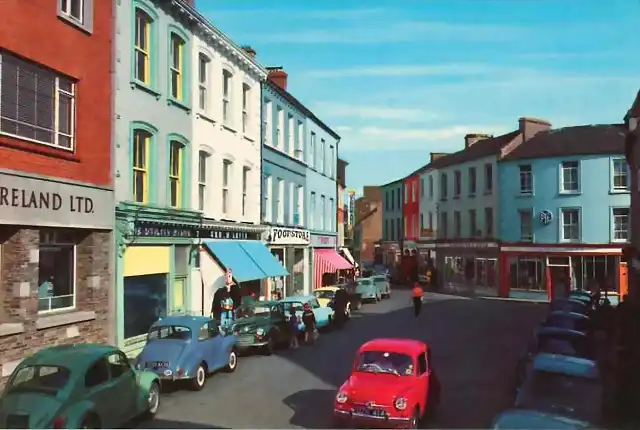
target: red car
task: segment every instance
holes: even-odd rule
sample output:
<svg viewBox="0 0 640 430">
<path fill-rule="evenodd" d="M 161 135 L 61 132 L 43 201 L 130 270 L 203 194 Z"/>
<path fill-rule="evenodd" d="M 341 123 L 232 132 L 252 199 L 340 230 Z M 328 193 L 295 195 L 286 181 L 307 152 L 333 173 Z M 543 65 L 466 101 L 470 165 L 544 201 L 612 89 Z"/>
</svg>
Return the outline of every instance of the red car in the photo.
<svg viewBox="0 0 640 430">
<path fill-rule="evenodd" d="M 430 413 L 440 398 L 440 387 L 431 363 L 430 349 L 425 343 L 410 339 L 375 339 L 364 344 L 358 351 L 350 378 L 339 388 L 334 401 L 334 423 L 337 427 L 352 426 L 377 427 L 418 428 L 419 422 Z"/>
</svg>

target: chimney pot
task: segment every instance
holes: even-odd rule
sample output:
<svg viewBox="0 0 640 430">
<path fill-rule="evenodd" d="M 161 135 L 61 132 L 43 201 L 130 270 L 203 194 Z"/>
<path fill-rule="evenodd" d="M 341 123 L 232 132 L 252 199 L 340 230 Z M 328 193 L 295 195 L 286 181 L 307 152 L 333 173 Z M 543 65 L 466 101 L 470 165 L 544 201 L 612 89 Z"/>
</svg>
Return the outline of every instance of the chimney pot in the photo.
<svg viewBox="0 0 640 430">
<path fill-rule="evenodd" d="M 552 126 L 550 122 L 545 120 L 531 117 L 521 117 L 518 119 L 519 125 L 519 130 L 523 137 L 523 141 L 526 141 L 530 139 L 538 133 L 542 131 L 550 130 Z"/>
<path fill-rule="evenodd" d="M 439 153 L 431 152 L 430 155 L 430 162 L 434 162 L 434 161 L 443 157 L 449 155 L 449 153 Z"/>
<path fill-rule="evenodd" d="M 252 47 L 248 45 L 245 45 L 240 48 L 252 58 L 255 59 L 256 55 L 256 51 Z"/>
<path fill-rule="evenodd" d="M 285 90 L 287 89 L 287 85 L 288 75 L 282 67 L 268 67 L 268 79 L 273 83 Z"/>
<path fill-rule="evenodd" d="M 471 146 L 479 141 L 491 138 L 492 136 L 488 134 L 474 133 L 470 134 L 467 134 L 464 139 L 465 139 L 465 149 L 471 147 Z"/>
</svg>

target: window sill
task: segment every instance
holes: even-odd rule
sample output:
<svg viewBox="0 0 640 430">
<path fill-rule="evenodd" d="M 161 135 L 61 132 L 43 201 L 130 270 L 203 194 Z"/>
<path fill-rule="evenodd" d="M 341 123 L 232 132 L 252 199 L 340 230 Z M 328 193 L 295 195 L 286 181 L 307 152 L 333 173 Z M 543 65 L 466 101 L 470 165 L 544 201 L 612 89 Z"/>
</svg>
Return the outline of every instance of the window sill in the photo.
<svg viewBox="0 0 640 430">
<path fill-rule="evenodd" d="M 459 200 L 460 199 L 460 195 L 457 195 L 453 196 L 454 201 L 455 200 Z"/>
<path fill-rule="evenodd" d="M 23 323 L 2 323 L 0 326 L 0 338 L 3 337 L 19 334 L 23 333 L 25 331 Z"/>
<path fill-rule="evenodd" d="M 177 107 L 183 110 L 188 113 L 192 112 L 191 111 L 191 107 L 187 104 L 182 101 L 176 99 L 172 97 L 168 97 L 167 100 L 167 104 L 170 105 Z"/>
<path fill-rule="evenodd" d="M 243 138 L 248 141 L 254 143 L 255 143 L 255 140 L 247 135 L 248 134 L 243 134 Z"/>
<path fill-rule="evenodd" d="M 160 92 L 152 88 L 148 85 L 135 79 L 130 80 L 130 85 L 132 89 L 138 89 L 148 93 L 156 98 L 156 100 L 159 100 L 161 96 Z"/>
<path fill-rule="evenodd" d="M 476 196 L 476 194 L 474 193 L 472 193 L 468 195 L 468 198 L 475 198 Z"/>
<path fill-rule="evenodd" d="M 609 194 L 630 194 L 630 190 L 628 189 L 611 189 L 609 192 Z"/>
<path fill-rule="evenodd" d="M 237 134 L 237 130 L 230 126 L 230 125 L 223 123 L 221 125 L 222 128 L 227 130 L 235 134 Z"/>
<path fill-rule="evenodd" d="M 560 190 L 559 195 L 564 196 L 576 196 L 581 195 L 581 192 L 579 191 L 561 191 Z"/>
<path fill-rule="evenodd" d="M 214 124 L 217 122 L 203 112 L 199 112 L 196 114 L 196 118 L 205 120 L 206 121 L 212 124 Z"/>
<path fill-rule="evenodd" d="M 70 25 L 87 34 L 88 35 L 92 35 L 93 33 L 91 26 L 83 23 L 73 18 L 59 12 L 58 13 L 58 18 L 64 22 Z"/>
<path fill-rule="evenodd" d="M 534 193 L 532 192 L 520 192 L 517 197 L 520 198 L 529 198 L 534 197 Z"/>
<path fill-rule="evenodd" d="M 487 195 L 491 195 L 493 194 L 493 190 L 485 190 L 483 194 L 486 196 Z"/>
<path fill-rule="evenodd" d="M 36 321 L 36 330 L 41 330 L 66 325 L 89 321 L 97 319 L 94 311 L 79 311 L 71 310 L 73 311 L 49 314 L 41 314 Z"/>
<path fill-rule="evenodd" d="M 619 244 L 629 243 L 629 239 L 614 239 L 610 242 L 612 243 L 616 243 Z M 0 337 L 1 335 L 1 329 L 2 325 L 0 325 Z"/>
<path fill-rule="evenodd" d="M 71 149 L 64 148 L 23 138 L 19 136 L 12 135 L 0 132 L 0 136 L 7 137 L 0 142 L 0 146 L 22 151 L 26 151 L 49 157 L 61 159 L 73 162 L 81 162 L 81 160 L 75 152 Z"/>
</svg>

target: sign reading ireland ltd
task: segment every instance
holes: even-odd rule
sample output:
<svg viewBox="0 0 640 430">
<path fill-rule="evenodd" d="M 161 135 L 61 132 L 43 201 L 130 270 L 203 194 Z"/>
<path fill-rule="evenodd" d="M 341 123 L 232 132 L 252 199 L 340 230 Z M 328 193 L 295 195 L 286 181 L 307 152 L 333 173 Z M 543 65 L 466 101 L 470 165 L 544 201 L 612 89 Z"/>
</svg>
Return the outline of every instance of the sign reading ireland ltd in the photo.
<svg viewBox="0 0 640 430">
<path fill-rule="evenodd" d="M 280 227 L 272 227 L 265 235 L 264 240 L 272 245 L 309 245 L 310 241 L 310 234 L 308 230 Z"/>
</svg>

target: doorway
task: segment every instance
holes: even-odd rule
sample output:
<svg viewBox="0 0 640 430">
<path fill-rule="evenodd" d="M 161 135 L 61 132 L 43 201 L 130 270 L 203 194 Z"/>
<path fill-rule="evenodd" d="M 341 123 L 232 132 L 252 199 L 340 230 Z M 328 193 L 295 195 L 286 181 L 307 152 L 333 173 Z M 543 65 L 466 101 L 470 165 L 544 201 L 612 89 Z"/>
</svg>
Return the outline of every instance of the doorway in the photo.
<svg viewBox="0 0 640 430">
<path fill-rule="evenodd" d="M 547 257 L 547 274 L 548 278 L 547 285 L 549 290 L 548 292 L 550 300 L 554 300 L 559 298 L 563 298 L 567 296 L 571 287 L 570 271 L 571 263 L 571 257 L 564 257 L 554 256 L 552 257 Z"/>
</svg>

